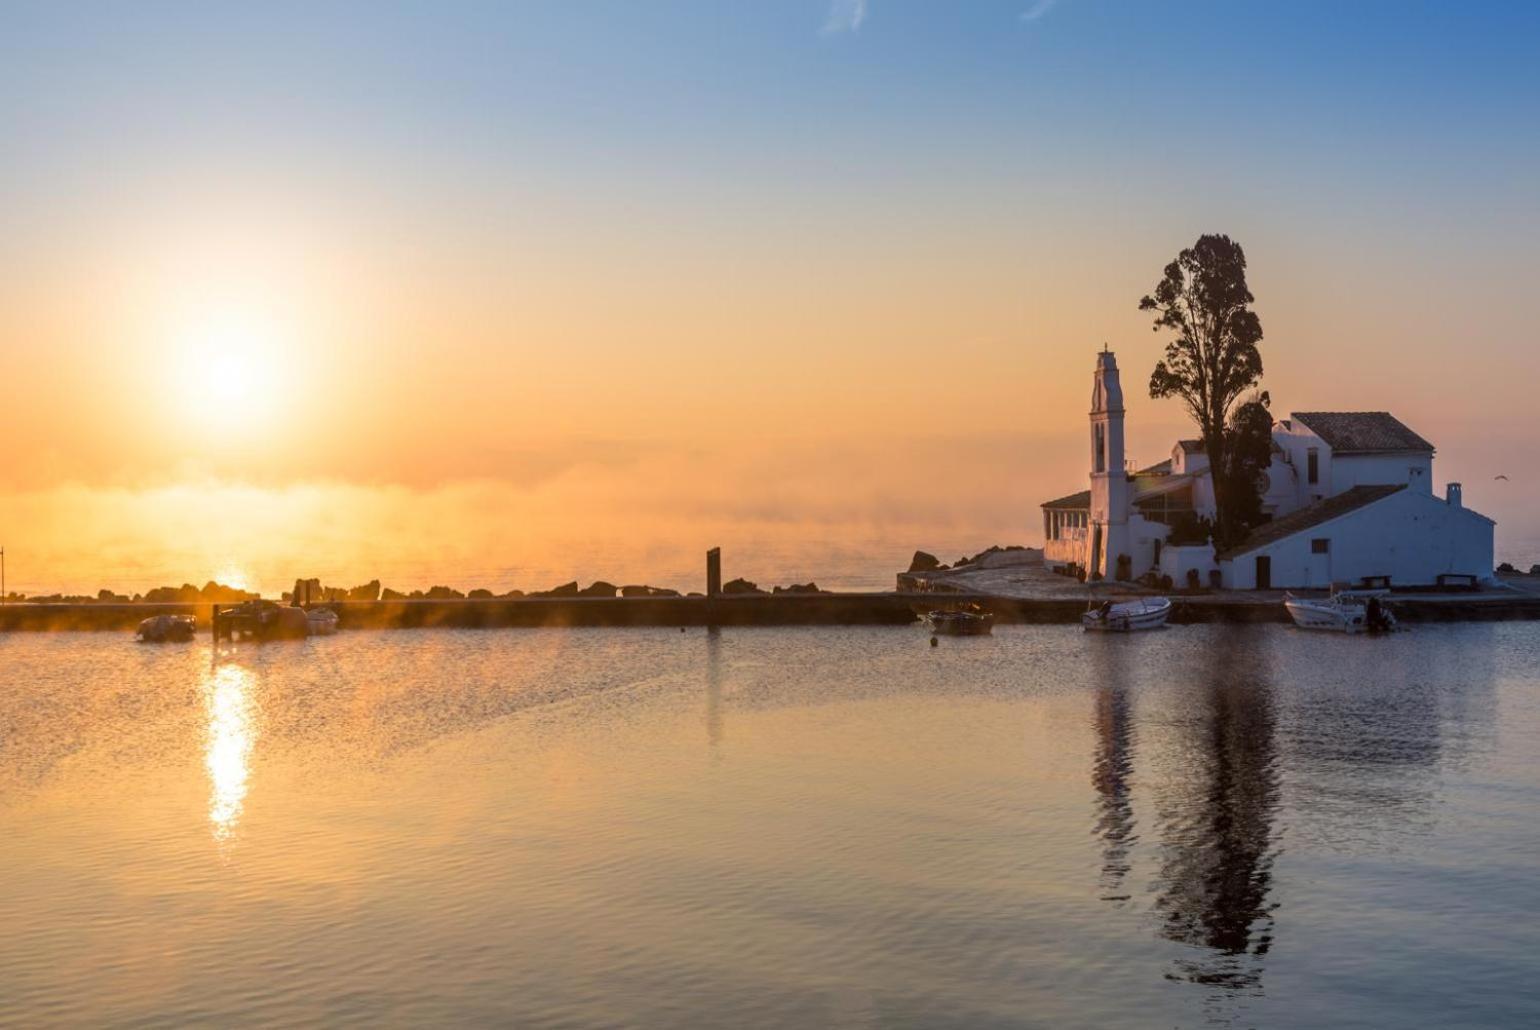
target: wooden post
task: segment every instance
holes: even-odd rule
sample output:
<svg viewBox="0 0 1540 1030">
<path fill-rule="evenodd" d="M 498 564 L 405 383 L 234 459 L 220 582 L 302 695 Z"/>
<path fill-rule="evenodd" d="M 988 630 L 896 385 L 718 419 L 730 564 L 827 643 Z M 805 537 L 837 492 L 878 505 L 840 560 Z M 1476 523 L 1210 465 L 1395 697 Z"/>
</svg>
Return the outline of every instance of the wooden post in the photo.
<svg viewBox="0 0 1540 1030">
<path fill-rule="evenodd" d="M 714 598 L 721 593 L 721 553 L 719 547 L 708 550 L 706 555 L 707 567 L 707 584 L 706 593 L 708 597 Z"/>
</svg>

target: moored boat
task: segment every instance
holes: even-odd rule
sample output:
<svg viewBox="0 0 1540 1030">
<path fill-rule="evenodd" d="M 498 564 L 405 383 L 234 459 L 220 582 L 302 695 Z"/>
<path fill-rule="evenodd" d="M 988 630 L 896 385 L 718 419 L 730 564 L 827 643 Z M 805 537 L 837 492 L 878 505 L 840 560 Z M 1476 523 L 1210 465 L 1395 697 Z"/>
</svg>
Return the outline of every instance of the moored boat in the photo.
<svg viewBox="0 0 1540 1030">
<path fill-rule="evenodd" d="M 939 635 L 986 635 L 991 632 L 994 618 L 992 613 L 979 609 L 961 609 L 959 610 L 935 610 L 928 612 L 924 619 L 932 633 Z"/>
<path fill-rule="evenodd" d="M 136 630 L 136 638 L 142 642 L 185 642 L 193 639 L 196 629 L 196 621 L 193 616 L 182 614 L 160 614 L 143 619 Z"/>
<path fill-rule="evenodd" d="M 1285 607 L 1296 626 L 1305 629 L 1349 633 L 1390 631 L 1396 628 L 1396 619 L 1380 599 L 1387 591 L 1342 591 L 1324 599 L 1300 598 L 1286 592 L 1284 599 Z"/>
<path fill-rule="evenodd" d="M 339 625 L 339 616 L 332 610 L 328 608 L 309 609 L 306 614 L 307 628 L 308 635 L 313 636 L 331 635 L 336 633 Z"/>
<path fill-rule="evenodd" d="M 1172 609 L 1172 602 L 1164 597 L 1149 597 L 1117 602 L 1107 601 L 1090 609 L 1082 615 L 1083 628 L 1089 631 L 1106 632 L 1128 632 L 1157 629 L 1164 626 Z"/>
</svg>

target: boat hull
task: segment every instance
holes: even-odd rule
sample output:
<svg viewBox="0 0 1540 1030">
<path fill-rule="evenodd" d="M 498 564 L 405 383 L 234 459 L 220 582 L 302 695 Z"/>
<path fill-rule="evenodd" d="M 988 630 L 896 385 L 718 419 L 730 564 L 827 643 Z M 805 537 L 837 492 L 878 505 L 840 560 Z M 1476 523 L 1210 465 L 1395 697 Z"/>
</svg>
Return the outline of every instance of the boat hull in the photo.
<svg viewBox="0 0 1540 1030">
<path fill-rule="evenodd" d="M 936 611 L 928 614 L 925 618 L 926 623 L 933 634 L 955 636 L 973 636 L 990 635 L 993 624 L 993 615 L 988 613 L 975 614 L 971 613 Z"/>
<path fill-rule="evenodd" d="M 1132 632 L 1158 629 L 1164 627 L 1172 609 L 1172 603 L 1167 598 L 1150 598 L 1137 601 L 1114 604 L 1107 610 L 1099 609 L 1087 612 L 1082 616 L 1083 629 L 1093 632 Z"/>
<path fill-rule="evenodd" d="M 1371 629 L 1367 605 L 1330 600 L 1326 601 L 1316 601 L 1291 597 L 1285 597 L 1285 606 L 1294 624 L 1301 629 L 1352 634 L 1367 632 Z M 1394 620 L 1388 612 L 1384 612 L 1385 625 L 1379 628 L 1386 630 L 1394 629 Z"/>
</svg>

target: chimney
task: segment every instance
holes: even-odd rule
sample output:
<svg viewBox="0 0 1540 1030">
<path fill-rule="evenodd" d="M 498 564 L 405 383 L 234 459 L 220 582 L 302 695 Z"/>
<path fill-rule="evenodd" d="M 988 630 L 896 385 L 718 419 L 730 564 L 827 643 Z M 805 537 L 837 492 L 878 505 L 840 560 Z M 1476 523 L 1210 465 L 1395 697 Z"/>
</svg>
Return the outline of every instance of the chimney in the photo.
<svg viewBox="0 0 1540 1030">
<path fill-rule="evenodd" d="M 1462 488 L 1460 483 L 1456 482 L 1449 482 L 1446 487 L 1446 501 L 1449 506 L 1456 508 L 1462 507 Z"/>
</svg>

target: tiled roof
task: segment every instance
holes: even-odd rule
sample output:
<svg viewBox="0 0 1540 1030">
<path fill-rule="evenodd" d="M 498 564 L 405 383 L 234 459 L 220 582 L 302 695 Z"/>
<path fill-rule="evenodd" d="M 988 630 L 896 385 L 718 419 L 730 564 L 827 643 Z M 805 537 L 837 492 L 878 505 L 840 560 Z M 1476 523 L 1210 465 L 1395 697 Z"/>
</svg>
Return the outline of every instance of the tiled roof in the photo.
<svg viewBox="0 0 1540 1030">
<path fill-rule="evenodd" d="M 1405 489 L 1405 484 L 1357 486 L 1342 493 L 1322 500 L 1283 517 L 1260 525 L 1243 542 L 1215 556 L 1220 560 L 1227 560 L 1276 542 L 1367 506 Z"/>
<path fill-rule="evenodd" d="M 1294 412 L 1292 418 L 1303 424 L 1328 444 L 1335 453 L 1392 452 L 1431 452 L 1435 447 L 1389 413 L 1381 412 Z"/>
<path fill-rule="evenodd" d="M 1089 490 L 1079 492 L 1044 503 L 1040 507 L 1044 508 L 1076 510 L 1089 510 L 1091 495 Z"/>
</svg>

